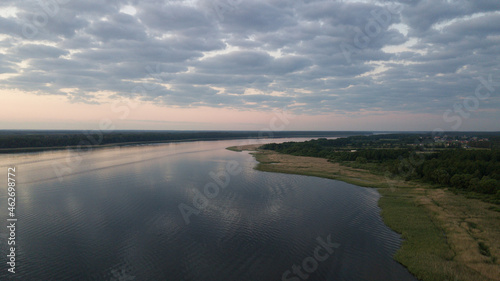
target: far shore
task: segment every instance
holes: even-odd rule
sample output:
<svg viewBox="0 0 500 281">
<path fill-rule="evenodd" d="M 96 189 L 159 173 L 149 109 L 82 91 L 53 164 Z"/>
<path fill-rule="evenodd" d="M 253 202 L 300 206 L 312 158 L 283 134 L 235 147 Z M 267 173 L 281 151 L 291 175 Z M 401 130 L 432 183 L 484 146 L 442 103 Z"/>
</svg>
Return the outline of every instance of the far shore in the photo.
<svg viewBox="0 0 500 281">
<path fill-rule="evenodd" d="M 97 144 L 89 146 L 93 149 L 106 148 L 111 147 L 128 146 L 148 144 L 157 144 L 170 143 L 185 142 L 202 141 L 206 141 L 229 140 L 227 139 L 184 139 L 182 140 L 155 141 L 128 142 L 124 142 L 105 144 Z M 0 148 L 0 154 L 13 153 L 26 153 L 33 152 L 52 151 L 70 149 L 76 150 L 79 149 L 86 151 L 87 149 L 85 145 L 80 146 L 76 145 L 77 146 L 64 146 L 42 147 L 35 147 L 13 148 Z"/>
<path fill-rule="evenodd" d="M 396 232 L 400 233 L 404 241 L 394 257 L 398 261 L 420 280 L 429 281 L 455 280 L 472 281 L 481 281 L 500 280 L 500 266 L 498 258 L 500 254 L 500 214 L 498 206 L 475 199 L 471 199 L 453 193 L 446 189 L 438 189 L 433 186 L 409 181 L 390 180 L 362 169 L 357 169 L 330 162 L 322 158 L 295 156 L 259 149 L 260 145 L 237 146 L 226 148 L 233 151 L 251 151 L 258 163 L 255 169 L 266 172 L 286 173 L 320 177 L 343 181 L 360 186 L 376 188 L 382 196 L 379 202 L 382 217 L 385 223 Z"/>
<path fill-rule="evenodd" d="M 272 138 L 262 138 L 242 137 L 240 138 L 199 138 L 185 139 L 175 140 L 153 141 L 124 142 L 104 144 L 100 144 L 90 145 L 91 149 L 107 148 L 111 147 L 130 146 L 138 145 L 155 144 L 179 143 L 182 142 L 209 141 L 235 140 L 248 139 L 274 139 Z M 34 152 L 53 151 L 70 149 L 73 150 L 80 150 L 85 151 L 89 150 L 86 145 L 79 146 L 77 145 L 71 145 L 67 146 L 62 146 L 40 147 L 33 147 L 11 148 L 0 148 L 0 154 L 30 153 Z M 278 138 L 307 138 L 310 136 L 303 136 L 279 137 L 275 137 Z"/>
</svg>

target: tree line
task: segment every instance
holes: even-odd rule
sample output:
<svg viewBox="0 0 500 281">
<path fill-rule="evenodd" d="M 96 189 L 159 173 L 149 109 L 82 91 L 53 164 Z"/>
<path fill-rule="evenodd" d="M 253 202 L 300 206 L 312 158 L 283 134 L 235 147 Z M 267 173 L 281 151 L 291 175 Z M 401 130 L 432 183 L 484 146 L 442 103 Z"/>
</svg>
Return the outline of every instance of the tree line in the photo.
<svg viewBox="0 0 500 281">
<path fill-rule="evenodd" d="M 332 136 L 344 136 L 361 133 L 363 132 L 338 132 L 316 131 L 279 131 L 275 132 L 267 131 L 169 131 L 75 131 L 0 131 L 0 148 L 6 149 L 21 148 L 41 148 L 60 147 L 84 145 L 99 145 L 114 144 L 136 142 L 163 142 L 189 140 L 207 140 L 249 138 L 266 138 L 289 137 L 309 137 Z"/>
<path fill-rule="evenodd" d="M 433 184 L 486 194 L 494 194 L 500 201 L 500 149 L 493 148 L 487 149 L 467 149 L 459 148 L 437 149 L 429 149 L 425 146 L 431 146 L 431 142 L 424 142 L 426 136 L 407 135 L 387 136 L 377 136 L 351 137 L 331 140 L 325 139 L 320 139 L 303 142 L 288 142 L 280 144 L 266 144 L 262 148 L 276 151 L 282 153 L 300 156 L 308 156 L 325 158 L 332 162 L 338 162 L 370 170 L 376 173 L 383 174 L 388 173 L 394 176 L 403 175 L 405 180 L 419 180 Z M 414 165 L 409 170 L 403 167 L 402 162 L 411 157 L 417 159 L 418 165 Z M 412 145 L 417 142 L 423 145 Z M 392 148 L 387 148 L 390 143 Z"/>
</svg>

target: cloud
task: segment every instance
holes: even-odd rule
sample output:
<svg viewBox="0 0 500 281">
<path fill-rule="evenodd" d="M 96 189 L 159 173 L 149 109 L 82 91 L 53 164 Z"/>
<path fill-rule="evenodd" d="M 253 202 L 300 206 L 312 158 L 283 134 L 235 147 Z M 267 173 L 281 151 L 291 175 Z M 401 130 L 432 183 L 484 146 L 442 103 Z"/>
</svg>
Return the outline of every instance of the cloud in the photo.
<svg viewBox="0 0 500 281">
<path fill-rule="evenodd" d="M 15 55 L 19 56 L 20 60 L 32 59 L 34 58 L 38 59 L 57 58 L 69 54 L 68 50 L 65 50 L 50 46 L 38 44 L 25 44 L 23 45 L 19 45 L 15 50 Z"/>
<path fill-rule="evenodd" d="M 317 114 L 333 112 L 351 113 L 363 110 L 415 112 L 440 114 L 467 96 L 473 95 L 478 83 L 477 77 L 487 77 L 491 74 L 499 80 L 500 29 L 500 2 L 495 0 L 472 1 L 466 0 L 337 1 L 325 0 L 290 1 L 279 0 L 239 1 L 232 0 L 146 1 L 129 0 L 89 1 L 2 1 L 0 8 L 15 8 L 15 15 L 0 14 L 0 73 L 10 73 L 0 78 L 1 88 L 67 96 L 72 103 L 101 103 L 98 91 L 109 91 L 112 98 L 136 96 L 143 100 L 161 105 L 185 107 L 207 106 L 264 110 L 287 107 L 298 113 Z M 500 107 L 499 97 L 493 97 L 482 105 L 486 109 Z M 132 12 L 124 12 L 126 7 L 133 7 Z M 78 90 L 69 93 L 68 88 Z"/>
</svg>

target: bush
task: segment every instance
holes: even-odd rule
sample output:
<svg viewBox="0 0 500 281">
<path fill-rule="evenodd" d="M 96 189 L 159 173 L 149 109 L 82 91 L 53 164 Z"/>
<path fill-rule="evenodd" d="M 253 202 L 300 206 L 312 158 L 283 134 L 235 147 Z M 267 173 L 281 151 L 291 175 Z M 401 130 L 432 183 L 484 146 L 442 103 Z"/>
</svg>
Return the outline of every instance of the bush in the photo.
<svg viewBox="0 0 500 281">
<path fill-rule="evenodd" d="M 453 187 L 461 189 L 468 189 L 469 185 L 470 187 L 470 182 L 472 178 L 472 175 L 468 174 L 456 174 L 450 179 L 450 183 Z"/>
<path fill-rule="evenodd" d="M 500 182 L 494 179 L 492 179 L 486 176 L 484 176 L 478 183 L 478 188 L 479 188 L 478 192 L 490 194 L 494 194 L 500 191 Z"/>
<path fill-rule="evenodd" d="M 367 163 L 367 159 L 364 157 L 360 157 L 358 156 L 355 161 L 358 163 L 363 164 Z"/>
</svg>

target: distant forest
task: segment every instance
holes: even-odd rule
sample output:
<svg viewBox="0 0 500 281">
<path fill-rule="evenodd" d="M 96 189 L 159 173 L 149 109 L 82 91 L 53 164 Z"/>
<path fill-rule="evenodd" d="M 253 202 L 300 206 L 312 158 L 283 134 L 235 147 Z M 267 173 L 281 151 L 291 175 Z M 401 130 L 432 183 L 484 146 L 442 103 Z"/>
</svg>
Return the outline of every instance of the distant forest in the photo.
<svg viewBox="0 0 500 281">
<path fill-rule="evenodd" d="M 313 131 L 280 131 L 276 132 L 266 131 L 163 131 L 113 131 L 109 132 L 97 131 L 0 131 L 0 148 L 7 152 L 13 149 L 28 148 L 37 148 L 72 147 L 80 145 L 85 146 L 89 145 L 93 146 L 115 144 L 138 143 L 161 142 L 197 140 L 215 140 L 249 138 L 270 138 L 293 137 L 325 137 L 346 136 L 358 134 L 372 134 L 368 132 L 335 132 Z"/>
<path fill-rule="evenodd" d="M 357 136 L 335 139 L 320 139 L 303 142 L 288 142 L 280 144 L 266 144 L 261 148 L 288 154 L 326 158 L 333 162 L 339 162 L 349 166 L 368 169 L 375 173 L 387 175 L 388 174 L 392 177 L 401 177 L 406 180 L 419 180 L 433 184 L 486 194 L 493 194 L 500 201 L 500 133 L 483 135 L 470 133 L 465 135 L 459 134 L 437 137 L 427 134 L 422 135 L 408 134 Z"/>
</svg>

